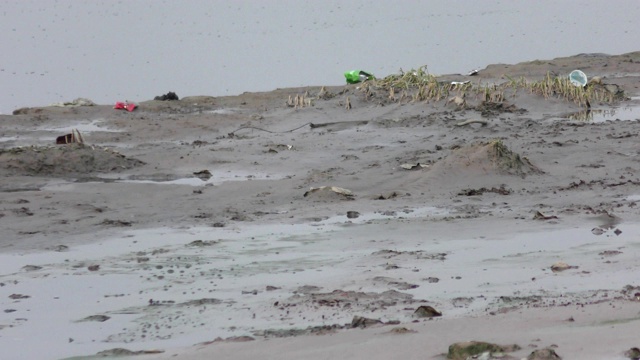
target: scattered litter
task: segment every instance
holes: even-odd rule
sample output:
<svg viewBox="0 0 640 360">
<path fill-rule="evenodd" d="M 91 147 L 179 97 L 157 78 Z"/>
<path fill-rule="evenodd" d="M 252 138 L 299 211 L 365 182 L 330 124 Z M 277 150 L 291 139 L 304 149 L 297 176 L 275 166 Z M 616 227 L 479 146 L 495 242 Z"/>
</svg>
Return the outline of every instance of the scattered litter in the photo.
<svg viewBox="0 0 640 360">
<path fill-rule="evenodd" d="M 478 74 L 480 70 L 479 69 L 475 69 L 470 71 L 467 73 L 467 76 L 474 76 Z"/>
<path fill-rule="evenodd" d="M 348 71 L 344 73 L 347 83 L 352 84 L 358 83 L 363 81 L 376 79 L 375 78 L 375 77 L 371 74 L 361 70 L 351 70 L 353 71 Z"/>
<path fill-rule="evenodd" d="M 116 102 L 114 106 L 114 109 L 122 110 L 126 110 L 130 112 L 134 111 L 137 107 L 137 105 L 136 104 L 126 101 L 124 102 Z"/>
<path fill-rule="evenodd" d="M 53 103 L 48 106 L 55 107 L 69 107 L 90 106 L 96 106 L 96 105 L 92 100 L 84 98 L 77 98 L 71 101 L 65 102 L 63 102 Z"/>
<path fill-rule="evenodd" d="M 406 170 L 420 169 L 424 168 L 428 168 L 430 165 L 418 163 L 404 163 L 406 164 L 401 164 L 400 167 Z"/>
<path fill-rule="evenodd" d="M 578 87 L 583 87 L 588 83 L 586 74 L 580 70 L 573 70 L 569 75 L 570 82 L 575 86 Z"/>
<path fill-rule="evenodd" d="M 551 266 L 551 270 L 554 272 L 559 272 L 564 271 L 570 269 L 576 269 L 579 267 L 575 266 L 571 266 L 566 263 L 562 262 L 557 262 Z"/>
<path fill-rule="evenodd" d="M 468 80 L 466 81 L 461 82 L 457 81 L 453 81 L 452 80 L 451 85 L 457 86 L 469 84 L 471 82 Z"/>
<path fill-rule="evenodd" d="M 174 92 L 168 92 L 168 93 L 163 95 L 154 97 L 154 100 L 163 101 L 175 101 L 179 100 L 179 99 L 178 95 Z"/>
<path fill-rule="evenodd" d="M 312 187 L 302 196 L 306 197 L 311 194 L 314 193 L 325 193 L 332 192 L 343 196 L 348 198 L 352 198 L 353 194 L 350 190 L 334 186 L 323 186 L 316 188 Z"/>
<path fill-rule="evenodd" d="M 70 134 L 63 135 L 56 138 L 56 144 L 60 145 L 61 144 L 66 144 L 75 143 L 84 144 L 84 140 L 81 134 L 77 129 L 73 129 Z"/>
</svg>

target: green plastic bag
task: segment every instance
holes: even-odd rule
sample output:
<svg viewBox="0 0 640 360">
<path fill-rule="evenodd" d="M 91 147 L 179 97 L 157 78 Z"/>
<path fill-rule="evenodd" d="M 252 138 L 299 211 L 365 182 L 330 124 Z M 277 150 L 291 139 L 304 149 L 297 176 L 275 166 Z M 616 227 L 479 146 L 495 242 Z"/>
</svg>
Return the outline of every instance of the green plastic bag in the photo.
<svg viewBox="0 0 640 360">
<path fill-rule="evenodd" d="M 344 73 L 347 83 L 352 84 L 358 83 L 362 81 L 375 79 L 373 78 L 375 77 L 371 74 L 361 70 L 351 70 L 353 71 L 348 71 Z"/>
</svg>

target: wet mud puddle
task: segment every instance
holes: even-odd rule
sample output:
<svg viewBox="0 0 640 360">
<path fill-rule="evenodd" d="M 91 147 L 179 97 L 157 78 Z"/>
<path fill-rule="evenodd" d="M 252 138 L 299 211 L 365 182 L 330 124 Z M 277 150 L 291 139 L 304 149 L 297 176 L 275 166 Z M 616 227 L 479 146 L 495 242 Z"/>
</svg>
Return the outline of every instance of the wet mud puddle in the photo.
<svg viewBox="0 0 640 360">
<path fill-rule="evenodd" d="M 37 358 L 45 347 L 52 358 L 93 354 L 106 349 L 125 347 L 134 350 L 187 346 L 221 337 L 236 336 L 266 336 L 270 330 L 349 323 L 354 316 L 409 322 L 413 320 L 413 309 L 427 303 L 451 318 L 504 305 L 505 299 L 532 299 L 544 292 L 547 296 L 576 294 L 593 289 L 619 289 L 635 280 L 639 265 L 634 260 L 640 250 L 633 235 L 638 233 L 639 225 L 621 225 L 622 233 L 615 235 L 611 229 L 598 236 L 583 228 L 519 234 L 492 234 L 490 230 L 479 228 L 476 238 L 456 238 L 454 223 L 446 236 L 425 234 L 426 220 L 442 217 L 446 211 L 426 207 L 400 216 L 364 214 L 357 219 L 333 218 L 311 224 L 279 225 L 255 225 L 232 228 L 152 229 L 131 231 L 99 243 L 68 248 L 59 243 L 50 252 L 0 255 L 0 281 L 2 288 L 0 323 L 0 345 L 8 358 Z M 548 269 L 557 261 L 569 262 L 570 269 L 559 274 Z"/>
<path fill-rule="evenodd" d="M 633 121 L 640 120 L 640 106 L 629 106 L 627 107 L 622 107 L 610 109 L 589 109 L 567 115 L 566 118 L 570 120 L 581 121 L 599 122 L 612 121 Z"/>
</svg>

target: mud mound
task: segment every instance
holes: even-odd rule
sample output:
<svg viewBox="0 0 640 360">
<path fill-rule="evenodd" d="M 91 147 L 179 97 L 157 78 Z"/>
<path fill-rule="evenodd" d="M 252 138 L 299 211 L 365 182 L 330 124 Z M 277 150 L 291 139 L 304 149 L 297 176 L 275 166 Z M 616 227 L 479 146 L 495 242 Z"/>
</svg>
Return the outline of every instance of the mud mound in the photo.
<svg viewBox="0 0 640 360">
<path fill-rule="evenodd" d="M 136 167 L 145 163 L 139 160 L 128 158 L 118 152 L 105 148 L 80 144 L 69 144 L 60 146 L 40 147 L 20 147 L 0 150 L 0 175 L 57 176 L 71 176 L 84 175 L 96 172 L 115 172 Z"/>
<path fill-rule="evenodd" d="M 514 175 L 524 177 L 531 174 L 541 174 L 543 172 L 529 161 L 526 157 L 522 157 L 518 154 L 510 150 L 500 140 L 496 140 L 486 143 L 479 143 L 457 149 L 447 157 L 435 164 L 430 171 L 430 174 L 434 175 L 451 172 L 458 172 L 473 176 L 474 175 L 491 174 Z"/>
</svg>

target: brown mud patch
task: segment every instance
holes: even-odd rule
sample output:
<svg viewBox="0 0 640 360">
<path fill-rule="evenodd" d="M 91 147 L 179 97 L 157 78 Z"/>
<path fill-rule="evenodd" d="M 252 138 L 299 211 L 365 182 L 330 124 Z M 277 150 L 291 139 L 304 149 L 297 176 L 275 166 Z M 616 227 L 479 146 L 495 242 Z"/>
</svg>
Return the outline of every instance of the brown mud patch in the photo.
<svg viewBox="0 0 640 360">
<path fill-rule="evenodd" d="M 482 142 L 457 149 L 444 159 L 435 163 L 429 173 L 435 175 L 440 175 L 451 172 L 466 173 L 470 175 L 486 175 L 490 174 L 507 175 L 514 175 L 522 177 L 533 174 L 542 174 L 543 172 L 528 159 L 512 151 L 499 140 L 487 142 Z"/>
<path fill-rule="evenodd" d="M 117 172 L 143 165 L 142 161 L 127 157 L 115 151 L 104 147 L 94 146 L 88 146 L 81 144 L 68 144 L 60 146 L 37 146 L 12 148 L 0 150 L 0 175 L 9 176 L 53 176 L 58 177 L 82 175 L 97 172 Z"/>
</svg>

